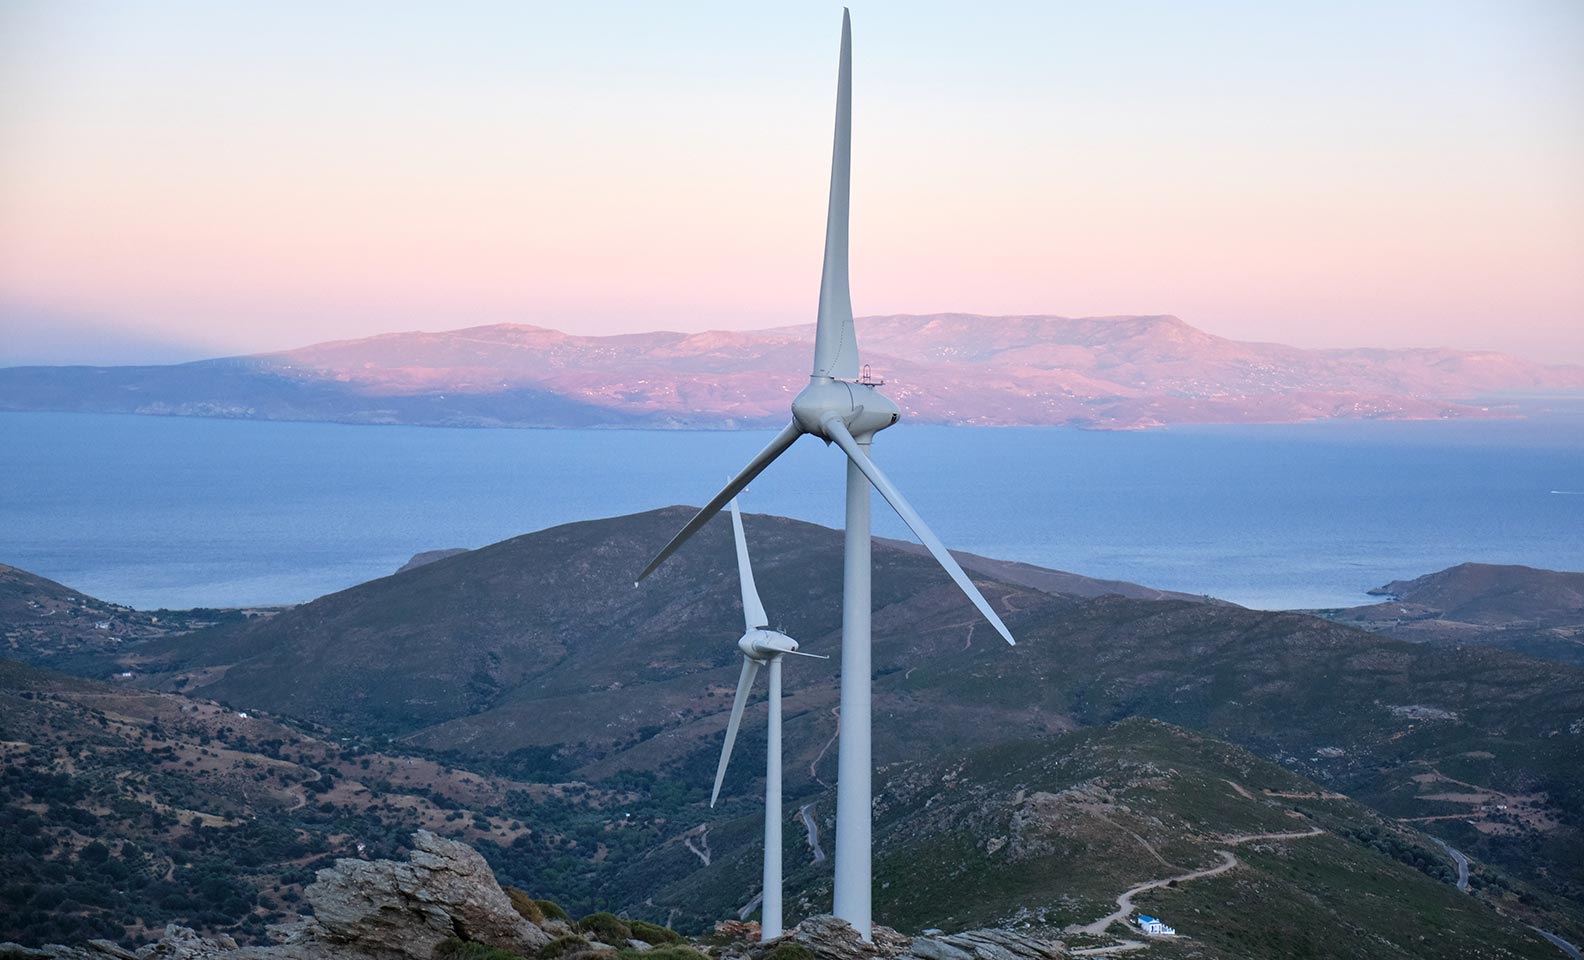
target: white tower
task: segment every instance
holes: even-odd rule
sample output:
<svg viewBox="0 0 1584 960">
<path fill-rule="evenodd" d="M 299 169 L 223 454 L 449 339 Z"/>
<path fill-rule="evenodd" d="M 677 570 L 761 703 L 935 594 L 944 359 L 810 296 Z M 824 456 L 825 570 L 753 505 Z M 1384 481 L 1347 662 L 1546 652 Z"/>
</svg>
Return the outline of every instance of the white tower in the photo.
<svg viewBox="0 0 1584 960">
<path fill-rule="evenodd" d="M 850 16 L 844 11 L 841 41 L 831 185 L 813 367 L 809 383 L 792 402 L 792 421 L 683 527 L 639 575 L 639 581 L 648 575 L 805 433 L 838 445 L 847 458 L 840 709 L 835 858 L 834 912 L 870 940 L 872 925 L 871 808 L 871 580 L 870 487 L 878 491 L 1008 644 L 1015 642 L 1002 621 L 950 553 L 869 457 L 874 434 L 898 422 L 900 409 L 861 374 L 848 283 L 848 237 L 851 149 L 851 61 Z"/>
</svg>

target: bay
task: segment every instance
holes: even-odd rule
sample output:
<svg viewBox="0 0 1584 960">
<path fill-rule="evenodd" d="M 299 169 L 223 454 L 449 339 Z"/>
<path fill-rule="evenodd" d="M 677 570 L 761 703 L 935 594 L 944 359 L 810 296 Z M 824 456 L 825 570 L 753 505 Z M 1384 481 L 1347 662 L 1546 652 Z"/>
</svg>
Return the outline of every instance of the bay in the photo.
<svg viewBox="0 0 1584 960">
<path fill-rule="evenodd" d="M 1191 426 L 1141 432 L 903 425 L 879 435 L 875 456 L 953 549 L 1223 598 L 1264 609 L 1369 603 L 1365 589 L 1469 560 L 1584 570 L 1584 419 L 1575 409 L 1521 420 L 1413 422 L 1333 421 L 1292 425 Z M 74 414 L 0 414 L 0 559 L 102 598 L 146 609 L 301 602 L 393 571 L 418 550 L 475 546 L 558 524 L 704 500 L 772 436 L 766 431 L 472 430 Z M 843 473 L 838 453 L 807 437 L 743 496 L 743 508 L 840 527 Z M 877 498 L 876 534 L 907 539 L 907 531 Z"/>
</svg>

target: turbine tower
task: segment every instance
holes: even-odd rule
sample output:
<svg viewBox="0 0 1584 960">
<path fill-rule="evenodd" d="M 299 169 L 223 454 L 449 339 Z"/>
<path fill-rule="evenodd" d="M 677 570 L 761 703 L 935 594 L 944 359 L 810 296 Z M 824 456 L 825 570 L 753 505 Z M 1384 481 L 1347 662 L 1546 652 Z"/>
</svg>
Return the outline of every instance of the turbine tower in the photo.
<svg viewBox="0 0 1584 960">
<path fill-rule="evenodd" d="M 715 807 L 748 698 L 760 665 L 766 665 L 769 689 L 765 803 L 765 829 L 761 921 L 762 939 L 771 939 L 782 935 L 782 808 L 781 799 L 782 767 L 781 735 L 782 659 L 786 655 L 827 658 L 799 652 L 796 640 L 768 628 L 768 619 L 757 592 L 737 500 L 730 503 L 746 631 L 738 643 L 744 657 L 709 806 Z"/>
<path fill-rule="evenodd" d="M 793 399 L 789 424 L 686 524 L 638 576 L 646 577 L 805 433 L 838 445 L 847 460 L 837 804 L 833 913 L 852 924 L 866 940 L 871 939 L 872 870 L 871 865 L 871 569 L 870 486 L 884 498 L 1008 644 L 1015 642 L 1002 621 L 952 556 L 869 455 L 874 435 L 897 422 L 901 411 L 860 370 L 848 282 L 848 236 L 851 142 L 851 83 L 850 16 L 843 14 L 831 183 L 813 365 L 809 384 Z"/>
</svg>

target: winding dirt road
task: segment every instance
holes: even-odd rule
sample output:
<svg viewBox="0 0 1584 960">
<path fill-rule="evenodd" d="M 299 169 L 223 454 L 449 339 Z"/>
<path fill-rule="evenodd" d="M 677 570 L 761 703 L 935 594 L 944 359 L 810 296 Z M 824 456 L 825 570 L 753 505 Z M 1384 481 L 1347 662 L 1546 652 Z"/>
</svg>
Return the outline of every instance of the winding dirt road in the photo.
<svg viewBox="0 0 1584 960">
<path fill-rule="evenodd" d="M 1239 862 L 1235 855 L 1229 851 L 1215 851 L 1223 858 L 1222 863 L 1215 866 L 1171 877 L 1145 882 L 1129 889 L 1116 898 L 1117 910 L 1110 914 L 1089 924 L 1076 928 L 1076 932 L 1101 935 L 1114 923 L 1126 920 L 1134 911 L 1132 900 L 1138 894 L 1176 882 L 1180 883 L 1221 874 L 1237 866 Z M 1233 846 L 1248 842 L 1263 840 L 1287 840 L 1311 837 L 1323 834 L 1323 830 L 1316 827 L 1306 831 L 1243 835 L 1230 838 L 1225 843 Z"/>
<path fill-rule="evenodd" d="M 830 708 L 830 712 L 835 721 L 835 730 L 829 739 L 810 763 L 809 768 L 810 777 L 821 785 L 827 787 L 831 786 L 821 779 L 817 772 L 817 766 L 826 753 L 838 740 L 840 728 L 840 706 Z"/>
<path fill-rule="evenodd" d="M 1470 865 L 1466 856 L 1440 839 L 1435 837 L 1430 838 L 1442 848 L 1453 859 L 1457 869 L 1456 887 L 1460 892 L 1469 893 L 1469 873 Z"/>
<path fill-rule="evenodd" d="M 708 841 L 708 824 L 702 824 L 698 827 L 683 836 L 684 846 L 698 857 L 706 868 L 711 865 L 711 852 Z M 692 838 L 694 833 L 698 835 L 699 844 L 695 845 Z"/>
<path fill-rule="evenodd" d="M 813 864 L 821 863 L 827 858 L 820 844 L 818 826 L 810 812 L 814 804 L 809 803 L 801 806 L 798 812 L 806 831 L 808 845 L 811 851 Z"/>
</svg>

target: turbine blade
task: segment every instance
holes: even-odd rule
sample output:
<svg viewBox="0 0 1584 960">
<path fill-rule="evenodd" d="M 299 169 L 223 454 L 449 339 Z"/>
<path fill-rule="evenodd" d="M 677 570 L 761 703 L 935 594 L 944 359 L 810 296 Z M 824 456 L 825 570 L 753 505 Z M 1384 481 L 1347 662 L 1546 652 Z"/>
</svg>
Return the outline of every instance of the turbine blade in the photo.
<svg viewBox="0 0 1584 960">
<path fill-rule="evenodd" d="M 791 650 L 784 654 L 802 657 L 826 660 L 831 658 L 827 655 L 820 655 Z"/>
<path fill-rule="evenodd" d="M 789 447 L 804 431 L 795 421 L 790 423 L 684 526 L 682 530 L 658 553 L 637 578 L 640 582 L 655 569 Z"/>
<path fill-rule="evenodd" d="M 919 540 L 932 554 L 965 594 L 1008 643 L 1015 645 L 1015 641 L 1003 622 L 957 562 L 892 483 L 863 451 L 844 423 L 838 418 L 832 417 L 823 424 L 828 435 L 836 442 L 876 489 L 890 504 Z"/>
<path fill-rule="evenodd" d="M 745 629 L 751 631 L 768 625 L 768 619 L 757 590 L 753 574 L 744 529 L 737 500 L 734 496 L 730 503 L 745 622 Z"/>
<path fill-rule="evenodd" d="M 853 320 L 849 284 L 848 250 L 851 150 L 851 35 L 849 14 L 844 10 L 840 54 L 834 142 L 822 279 L 817 320 L 813 376 L 852 380 L 858 378 L 860 371 L 858 349 Z"/>
<path fill-rule="evenodd" d="M 734 743 L 752 684 L 758 671 L 759 662 L 744 656 L 744 662 L 734 699 L 721 756 L 719 761 L 710 803 L 711 808 L 715 806 L 729 762 Z"/>
</svg>

